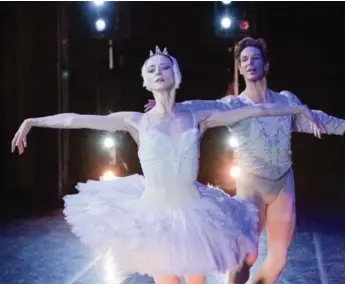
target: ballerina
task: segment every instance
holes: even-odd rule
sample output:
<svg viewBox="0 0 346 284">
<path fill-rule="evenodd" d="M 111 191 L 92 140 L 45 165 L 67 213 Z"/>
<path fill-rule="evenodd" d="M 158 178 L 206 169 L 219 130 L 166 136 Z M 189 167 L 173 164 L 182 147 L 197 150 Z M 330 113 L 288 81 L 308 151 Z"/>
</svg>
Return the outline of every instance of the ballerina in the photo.
<svg viewBox="0 0 346 284">
<path fill-rule="evenodd" d="M 161 52 L 158 47 L 143 64 L 142 73 L 145 87 L 152 92 L 157 105 L 148 113 L 128 112 L 120 112 L 107 115 L 83 115 L 68 113 L 44 117 L 25 119 L 12 140 L 12 153 L 17 147 L 20 155 L 27 146 L 26 136 L 32 127 L 40 127 L 74 129 L 84 128 L 110 131 L 127 130 L 139 144 L 138 154 L 144 175 L 132 175 L 112 181 L 89 181 L 77 184 L 78 194 L 64 196 L 65 205 L 64 214 L 73 232 L 86 244 L 96 250 L 110 250 L 115 258 L 118 269 L 128 274 L 137 273 L 153 276 L 157 284 L 171 284 L 180 283 L 180 277 L 185 277 L 189 284 L 204 283 L 206 274 L 219 272 L 224 273 L 233 267 L 237 267 L 246 255 L 256 250 L 257 240 L 258 213 L 255 205 L 244 199 L 230 197 L 217 188 L 206 186 L 196 181 L 199 165 L 200 127 L 205 128 L 233 124 L 248 117 L 304 114 L 317 129 L 318 126 L 305 106 L 287 106 L 266 104 L 246 107 L 224 111 L 179 111 L 175 104 L 175 96 L 181 82 L 181 75 L 177 61 L 165 50 Z"/>
</svg>

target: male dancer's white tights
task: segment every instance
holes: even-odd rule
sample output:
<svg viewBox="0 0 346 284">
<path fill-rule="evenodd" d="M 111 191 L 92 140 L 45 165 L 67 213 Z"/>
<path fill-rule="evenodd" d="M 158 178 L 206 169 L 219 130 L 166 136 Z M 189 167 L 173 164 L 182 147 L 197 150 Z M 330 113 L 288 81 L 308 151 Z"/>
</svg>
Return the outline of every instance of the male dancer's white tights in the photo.
<svg viewBox="0 0 346 284">
<path fill-rule="evenodd" d="M 259 236 L 263 228 L 266 228 L 267 238 L 267 249 L 268 253 L 262 266 L 256 274 L 252 277 L 250 283 L 273 284 L 278 278 L 286 263 L 288 249 L 291 243 L 295 227 L 296 216 L 295 203 L 295 192 L 293 172 L 291 168 L 283 177 L 275 181 L 262 178 L 252 174 L 246 173 L 242 173 L 241 178 L 237 179 L 237 196 L 255 201 L 260 211 L 260 215 Z M 257 259 L 258 251 L 248 256 L 248 259 L 237 269 L 230 272 L 229 284 L 244 284 L 248 280 L 249 274 L 249 270 Z"/>
</svg>

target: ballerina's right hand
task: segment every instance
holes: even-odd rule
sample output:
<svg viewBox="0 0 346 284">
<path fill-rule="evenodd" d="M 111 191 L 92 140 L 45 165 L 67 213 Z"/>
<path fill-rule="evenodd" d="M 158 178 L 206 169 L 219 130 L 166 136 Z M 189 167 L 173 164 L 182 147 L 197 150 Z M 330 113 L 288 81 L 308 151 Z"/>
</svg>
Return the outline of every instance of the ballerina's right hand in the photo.
<svg viewBox="0 0 346 284">
<path fill-rule="evenodd" d="M 21 154 L 23 153 L 26 146 L 27 146 L 27 142 L 26 137 L 28 133 L 31 129 L 33 125 L 32 123 L 32 119 L 26 119 L 21 125 L 15 135 L 12 141 L 11 146 L 11 148 L 12 154 L 17 146 L 19 154 Z"/>
<path fill-rule="evenodd" d="M 314 136 L 320 139 L 321 139 L 321 133 L 327 133 L 325 126 L 318 120 L 314 117 L 310 109 L 305 105 L 303 105 L 303 110 L 302 115 L 306 117 L 309 121 L 312 129 L 313 131 Z"/>
<path fill-rule="evenodd" d="M 151 99 L 150 99 L 146 105 L 145 103 L 144 110 L 146 112 L 147 112 L 152 109 L 155 105 L 156 104 L 155 100 Z"/>
</svg>

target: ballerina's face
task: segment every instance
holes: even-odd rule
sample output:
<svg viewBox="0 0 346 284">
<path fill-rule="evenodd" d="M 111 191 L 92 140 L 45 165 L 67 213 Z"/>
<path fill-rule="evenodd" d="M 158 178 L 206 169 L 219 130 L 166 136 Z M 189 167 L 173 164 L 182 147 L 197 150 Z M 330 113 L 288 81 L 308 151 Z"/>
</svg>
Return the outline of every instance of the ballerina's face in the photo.
<svg viewBox="0 0 346 284">
<path fill-rule="evenodd" d="M 169 57 L 161 55 L 155 55 L 148 59 L 146 63 L 146 78 L 147 86 L 150 90 L 155 91 L 160 91 L 169 90 L 173 88 L 175 84 L 174 74 L 173 69 L 173 62 Z"/>
</svg>

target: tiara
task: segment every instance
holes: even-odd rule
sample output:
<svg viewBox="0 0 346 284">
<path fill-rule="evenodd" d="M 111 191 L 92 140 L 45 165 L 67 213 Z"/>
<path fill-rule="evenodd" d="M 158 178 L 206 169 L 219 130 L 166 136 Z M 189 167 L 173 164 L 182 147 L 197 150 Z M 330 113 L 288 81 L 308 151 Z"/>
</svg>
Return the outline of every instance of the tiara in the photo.
<svg viewBox="0 0 346 284">
<path fill-rule="evenodd" d="M 168 53 L 167 48 L 164 48 L 162 52 L 158 46 L 156 46 L 155 49 L 155 54 L 151 49 L 150 52 L 150 57 L 156 55 L 166 55 L 167 57 Z"/>
</svg>

